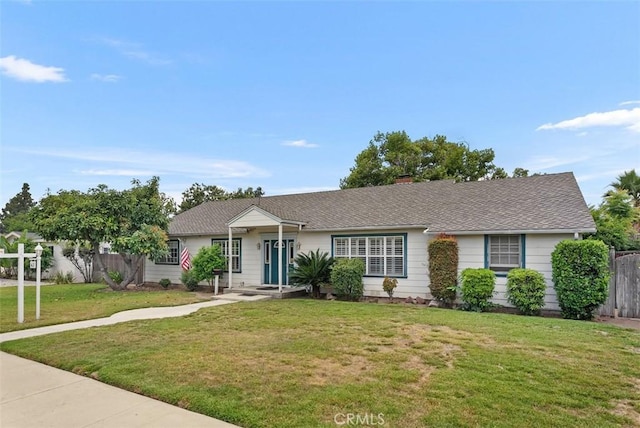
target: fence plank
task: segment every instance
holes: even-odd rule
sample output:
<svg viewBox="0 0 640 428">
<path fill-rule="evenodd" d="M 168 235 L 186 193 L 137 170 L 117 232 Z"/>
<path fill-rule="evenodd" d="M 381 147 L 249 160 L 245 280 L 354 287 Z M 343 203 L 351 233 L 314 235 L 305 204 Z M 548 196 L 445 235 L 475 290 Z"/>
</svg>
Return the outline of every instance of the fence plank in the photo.
<svg viewBox="0 0 640 428">
<path fill-rule="evenodd" d="M 617 294 L 616 285 L 616 260 L 615 256 L 616 254 L 614 249 L 610 249 L 609 256 L 609 261 L 610 275 L 608 295 L 607 301 L 599 307 L 598 314 L 602 316 L 616 317 L 616 298 Z"/>
<path fill-rule="evenodd" d="M 640 254 L 633 254 L 620 257 L 615 261 L 616 281 L 616 297 L 618 305 L 618 314 L 620 317 L 633 318 L 640 318 Z"/>
<path fill-rule="evenodd" d="M 104 254 L 100 256 L 102 257 L 103 263 L 106 268 L 108 272 L 113 271 L 118 271 L 124 275 L 126 270 L 126 266 L 124 261 L 122 257 L 118 254 Z M 134 284 L 139 285 L 144 282 L 144 258 L 140 262 L 140 266 L 136 275 L 134 279 Z M 94 281 L 99 283 L 102 279 L 101 274 L 96 268 L 94 271 Z"/>
</svg>

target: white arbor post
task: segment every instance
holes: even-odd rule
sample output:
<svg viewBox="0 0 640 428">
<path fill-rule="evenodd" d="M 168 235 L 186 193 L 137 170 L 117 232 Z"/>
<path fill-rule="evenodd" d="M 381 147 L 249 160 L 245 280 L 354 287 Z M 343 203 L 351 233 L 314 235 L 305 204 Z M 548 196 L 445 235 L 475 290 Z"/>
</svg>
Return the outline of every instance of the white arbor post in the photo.
<svg viewBox="0 0 640 428">
<path fill-rule="evenodd" d="M 25 256 L 24 251 L 24 244 L 20 243 L 22 244 L 18 244 L 18 306 L 17 323 L 24 323 L 24 260 Z"/>
<path fill-rule="evenodd" d="M 228 285 L 228 289 L 231 290 L 232 288 L 233 271 L 232 266 L 232 246 L 233 240 L 232 229 L 230 226 L 228 229 Z M 215 291 L 217 295 L 217 287 Z"/>
<path fill-rule="evenodd" d="M 5 254 L 4 251 L 0 252 L 0 258 L 18 258 L 18 300 L 17 323 L 24 323 L 24 259 L 29 258 L 36 257 L 37 253 L 24 253 L 24 243 L 18 243 L 18 253 L 11 253 Z M 37 265 L 37 275 L 40 276 L 40 265 Z M 38 296 L 37 307 L 39 307 L 39 296 Z"/>
<path fill-rule="evenodd" d="M 278 283 L 279 291 L 281 294 L 282 290 L 283 279 L 282 276 L 282 270 L 285 266 L 281 266 L 282 262 L 282 247 L 284 246 L 283 239 L 283 227 L 281 222 L 278 228 L 278 244 L 277 248 L 278 248 L 277 256 L 278 264 L 277 262 L 278 268 Z"/>
<path fill-rule="evenodd" d="M 40 296 L 41 274 L 41 259 L 43 248 L 39 243 L 35 248 L 36 256 L 36 320 L 40 320 Z"/>
</svg>

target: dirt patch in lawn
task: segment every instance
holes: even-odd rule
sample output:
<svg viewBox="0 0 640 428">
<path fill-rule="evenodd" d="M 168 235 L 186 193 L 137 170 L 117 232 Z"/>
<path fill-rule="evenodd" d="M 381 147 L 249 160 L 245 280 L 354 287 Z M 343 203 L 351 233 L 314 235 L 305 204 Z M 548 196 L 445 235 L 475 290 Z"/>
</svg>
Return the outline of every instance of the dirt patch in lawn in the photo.
<svg viewBox="0 0 640 428">
<path fill-rule="evenodd" d="M 615 408 L 611 411 L 615 415 L 624 417 L 633 421 L 633 425 L 628 426 L 640 426 L 640 413 L 637 408 L 640 400 L 631 400 L 627 399 L 625 400 L 613 400 L 612 403 Z M 629 381 L 633 386 L 636 392 L 636 395 L 640 397 L 640 378 L 633 378 Z"/>
<path fill-rule="evenodd" d="M 413 324 L 396 327 L 394 333 L 380 337 L 376 337 L 365 335 L 360 338 L 362 345 L 354 350 L 353 347 L 339 350 L 337 359 L 312 359 L 308 361 L 308 384 L 313 385 L 338 384 L 348 382 L 364 382 L 376 379 L 376 371 L 384 369 L 389 359 L 398 360 L 398 365 L 407 375 L 406 385 L 413 389 L 419 389 L 427 383 L 432 373 L 439 368 L 453 368 L 455 359 L 464 353 L 461 343 L 479 338 L 470 333 L 455 330 L 448 327 Z"/>
</svg>

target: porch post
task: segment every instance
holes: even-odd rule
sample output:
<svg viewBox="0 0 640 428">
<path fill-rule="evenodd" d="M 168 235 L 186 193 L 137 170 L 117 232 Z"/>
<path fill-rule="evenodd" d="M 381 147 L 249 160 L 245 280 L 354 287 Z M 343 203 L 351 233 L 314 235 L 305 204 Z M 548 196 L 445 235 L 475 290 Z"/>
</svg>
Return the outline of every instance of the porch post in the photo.
<svg viewBox="0 0 640 428">
<path fill-rule="evenodd" d="M 278 270 L 278 282 L 279 292 L 282 292 L 282 287 L 283 281 L 282 274 L 282 270 L 284 266 L 281 266 L 282 262 L 282 256 L 281 258 L 282 253 L 283 239 L 283 227 L 281 221 L 278 228 L 278 252 L 277 257 L 279 269 Z"/>
<path fill-rule="evenodd" d="M 231 290 L 233 286 L 232 285 L 233 274 L 232 269 L 232 229 L 230 226 L 228 229 L 228 289 Z"/>
</svg>

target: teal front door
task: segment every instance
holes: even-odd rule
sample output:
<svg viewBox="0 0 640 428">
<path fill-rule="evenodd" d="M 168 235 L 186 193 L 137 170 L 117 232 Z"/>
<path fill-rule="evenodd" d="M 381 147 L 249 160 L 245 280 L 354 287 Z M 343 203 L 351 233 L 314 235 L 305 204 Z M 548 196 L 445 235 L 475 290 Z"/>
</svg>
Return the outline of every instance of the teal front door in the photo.
<svg viewBox="0 0 640 428">
<path fill-rule="evenodd" d="M 282 285 L 288 285 L 288 271 L 293 258 L 293 250 L 294 240 L 283 240 L 281 249 L 278 240 L 263 240 L 264 256 L 264 284 L 278 284 L 278 273 L 280 269 L 282 272 Z M 280 257 L 277 256 L 280 249 Z"/>
</svg>

